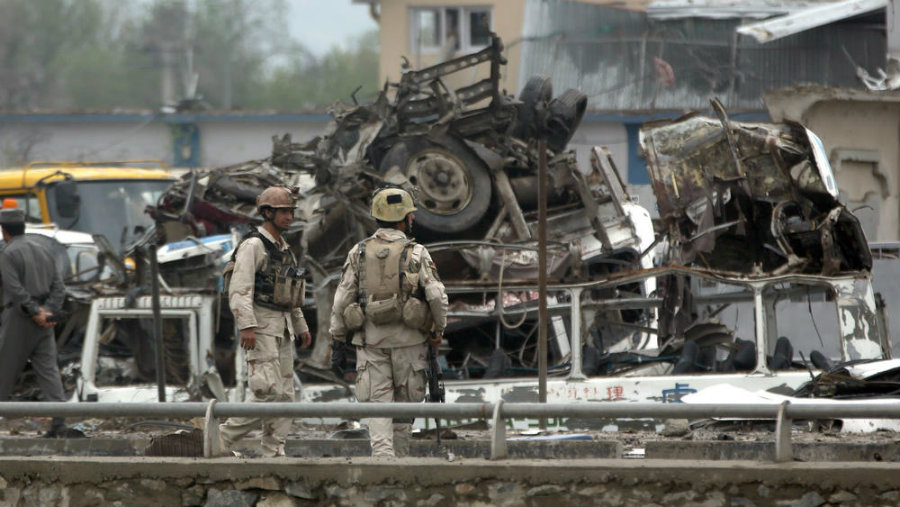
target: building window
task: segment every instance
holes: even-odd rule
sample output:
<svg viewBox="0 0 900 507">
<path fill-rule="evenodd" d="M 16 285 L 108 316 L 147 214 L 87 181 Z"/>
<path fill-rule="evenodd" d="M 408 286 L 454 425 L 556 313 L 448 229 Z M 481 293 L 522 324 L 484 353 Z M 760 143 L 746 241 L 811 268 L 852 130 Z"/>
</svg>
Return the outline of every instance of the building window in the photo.
<svg viewBox="0 0 900 507">
<path fill-rule="evenodd" d="M 490 34 L 492 30 L 492 13 L 490 7 L 411 7 L 410 45 L 411 53 L 444 53 L 448 58 L 456 53 L 466 54 L 482 49 L 490 44 Z"/>
</svg>

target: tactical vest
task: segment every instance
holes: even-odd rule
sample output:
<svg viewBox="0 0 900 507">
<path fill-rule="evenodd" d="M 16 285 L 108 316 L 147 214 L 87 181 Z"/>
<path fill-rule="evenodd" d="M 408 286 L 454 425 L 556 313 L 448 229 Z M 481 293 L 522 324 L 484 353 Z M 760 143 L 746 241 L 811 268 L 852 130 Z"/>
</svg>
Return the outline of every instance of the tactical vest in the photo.
<svg viewBox="0 0 900 507">
<path fill-rule="evenodd" d="M 254 283 L 254 303 L 260 306 L 280 311 L 288 312 L 303 305 L 305 286 L 305 270 L 298 267 L 298 263 L 292 251 L 279 249 L 275 243 L 269 240 L 256 229 L 244 236 L 226 268 L 226 272 L 230 272 L 229 266 L 232 270 L 238 249 L 248 239 L 255 237 L 261 240 L 267 253 L 268 261 L 265 268 L 255 272 Z"/>
<path fill-rule="evenodd" d="M 431 324 L 431 316 L 427 305 L 424 301 L 418 278 L 418 268 L 409 262 L 411 252 L 416 243 L 410 240 L 389 242 L 373 237 L 360 242 L 358 249 L 359 282 L 358 307 L 345 309 L 345 323 L 350 330 L 361 328 L 363 319 L 371 321 L 374 325 L 383 325 L 401 321 L 407 326 L 425 331 Z"/>
</svg>

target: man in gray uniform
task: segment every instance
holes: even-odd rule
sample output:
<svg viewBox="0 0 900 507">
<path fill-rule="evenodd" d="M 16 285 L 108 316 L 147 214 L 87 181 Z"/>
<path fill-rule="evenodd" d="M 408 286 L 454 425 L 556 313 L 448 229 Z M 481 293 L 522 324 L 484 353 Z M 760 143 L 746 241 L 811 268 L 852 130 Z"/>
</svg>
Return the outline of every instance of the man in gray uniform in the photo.
<svg viewBox="0 0 900 507">
<path fill-rule="evenodd" d="M 0 401 L 8 401 L 12 390 L 30 358 L 43 399 L 47 401 L 66 401 L 57 361 L 53 316 L 61 310 L 65 295 L 65 287 L 51 255 L 38 243 L 25 236 L 25 214 L 23 209 L 14 208 L 0 210 L 0 222 L 3 238 L 7 245 L 0 253 L 0 284 L 3 290 L 3 310 L 0 319 Z M 65 427 L 63 418 L 54 418 L 46 437 L 84 437 L 83 432 Z"/>
<path fill-rule="evenodd" d="M 399 188 L 386 188 L 374 193 L 371 213 L 380 227 L 373 235 L 354 246 L 348 254 L 333 304 L 330 329 L 333 339 L 333 364 L 340 363 L 347 334 L 353 332 L 352 344 L 356 346 L 356 397 L 359 402 L 421 402 L 425 399 L 427 346 L 436 346 L 441 342 L 449 301 L 427 249 L 406 236 L 411 230 L 416 209 L 409 193 Z M 368 423 L 373 457 L 408 456 L 412 421 L 370 417 Z"/>
<path fill-rule="evenodd" d="M 236 249 L 234 263 L 225 269 L 231 269 L 228 293 L 230 307 L 240 333 L 240 345 L 245 350 L 249 370 L 248 381 L 251 402 L 294 402 L 293 368 L 295 335 L 302 340 L 302 348 L 307 348 L 311 342 L 311 335 L 301 309 L 304 287 L 302 273 L 294 256 L 282 235 L 293 223 L 295 206 L 291 192 L 286 187 L 269 187 L 257 197 L 257 206 L 260 214 L 265 220 L 263 225 L 246 236 Z M 262 454 L 266 457 L 283 456 L 285 439 L 292 423 L 289 418 L 232 417 L 219 427 L 224 451 L 230 450 L 234 443 L 250 431 L 262 427 Z"/>
</svg>

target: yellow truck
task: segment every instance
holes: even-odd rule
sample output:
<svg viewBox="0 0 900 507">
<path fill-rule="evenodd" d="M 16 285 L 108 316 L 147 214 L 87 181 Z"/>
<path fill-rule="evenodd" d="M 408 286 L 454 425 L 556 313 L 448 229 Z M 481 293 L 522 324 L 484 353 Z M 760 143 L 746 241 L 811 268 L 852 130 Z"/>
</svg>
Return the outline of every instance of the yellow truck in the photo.
<svg viewBox="0 0 900 507">
<path fill-rule="evenodd" d="M 104 235 L 120 252 L 154 222 L 144 211 L 147 205 L 155 205 L 158 198 L 176 179 L 160 161 L 138 160 L 133 161 L 77 162 L 31 162 L 25 168 L 0 170 L 0 199 L 16 199 L 18 207 L 25 209 L 28 223 L 56 223 L 58 228 Z"/>
</svg>

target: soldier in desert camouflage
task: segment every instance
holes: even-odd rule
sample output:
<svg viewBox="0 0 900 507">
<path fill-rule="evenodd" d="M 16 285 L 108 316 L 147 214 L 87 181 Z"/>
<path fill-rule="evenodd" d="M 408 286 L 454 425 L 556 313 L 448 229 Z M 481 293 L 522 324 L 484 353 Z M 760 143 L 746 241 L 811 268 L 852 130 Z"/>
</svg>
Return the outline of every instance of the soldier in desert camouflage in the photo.
<svg viewBox="0 0 900 507">
<path fill-rule="evenodd" d="M 407 236 L 411 231 L 416 209 L 410 194 L 398 187 L 378 190 L 373 197 L 371 213 L 380 226 L 373 235 L 354 246 L 348 254 L 333 304 L 330 329 L 333 339 L 333 364 L 342 363 L 347 336 L 352 333 L 352 343 L 356 348 L 356 397 L 359 402 L 421 402 L 425 399 L 427 346 L 436 346 L 440 343 L 446 322 L 448 299 L 428 250 Z M 370 418 L 368 423 L 373 457 L 408 456 L 412 420 Z"/>
<path fill-rule="evenodd" d="M 295 206 L 291 192 L 285 187 L 269 187 L 256 198 L 259 214 L 265 219 L 264 224 L 246 236 L 236 250 L 233 262 L 227 268 L 229 304 L 240 333 L 240 345 L 246 352 L 249 373 L 248 380 L 251 402 L 294 402 L 293 368 L 295 335 L 302 340 L 302 348 L 307 348 L 311 341 L 311 335 L 301 309 L 304 287 L 302 271 L 282 234 L 292 224 Z M 265 457 L 283 456 L 285 439 L 291 424 L 291 418 L 264 419 L 257 417 L 232 417 L 219 427 L 223 446 L 228 451 L 242 436 L 254 429 L 262 427 L 262 452 Z"/>
</svg>

